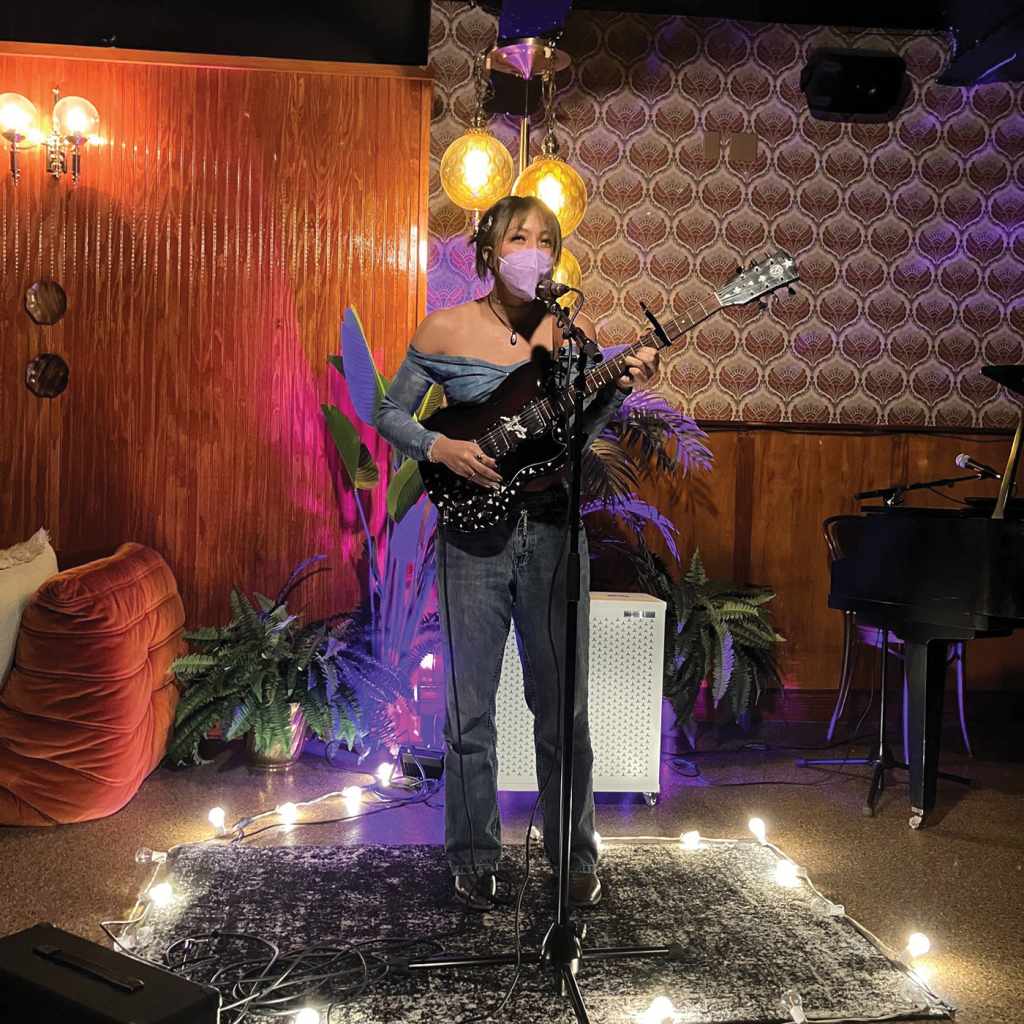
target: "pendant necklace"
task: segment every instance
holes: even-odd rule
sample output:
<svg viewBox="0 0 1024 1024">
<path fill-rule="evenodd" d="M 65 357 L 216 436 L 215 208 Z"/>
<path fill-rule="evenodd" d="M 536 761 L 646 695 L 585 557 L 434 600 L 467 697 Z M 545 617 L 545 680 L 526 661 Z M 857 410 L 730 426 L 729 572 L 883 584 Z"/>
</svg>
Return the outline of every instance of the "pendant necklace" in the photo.
<svg viewBox="0 0 1024 1024">
<path fill-rule="evenodd" d="M 512 346 L 516 346 L 518 339 L 518 332 L 513 328 L 511 324 L 504 321 L 498 313 L 491 302 L 490 295 L 487 295 L 487 303 L 492 312 L 502 325 L 510 330 L 510 334 L 509 341 Z"/>
</svg>

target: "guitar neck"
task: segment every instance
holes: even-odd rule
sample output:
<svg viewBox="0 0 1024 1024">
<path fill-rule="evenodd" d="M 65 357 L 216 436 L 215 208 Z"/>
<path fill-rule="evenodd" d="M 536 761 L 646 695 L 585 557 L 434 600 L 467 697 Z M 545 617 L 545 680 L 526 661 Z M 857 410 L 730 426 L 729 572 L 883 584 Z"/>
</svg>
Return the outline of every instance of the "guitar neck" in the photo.
<svg viewBox="0 0 1024 1024">
<path fill-rule="evenodd" d="M 668 347 L 694 326 L 707 319 L 722 307 L 714 294 L 708 299 L 695 303 L 676 318 L 662 324 L 667 341 L 651 330 L 626 347 L 615 357 L 602 362 L 585 375 L 584 395 L 589 396 L 610 382 L 616 380 L 628 372 L 626 357 L 635 354 L 640 348 L 649 347 L 660 349 Z M 572 385 L 561 390 L 559 397 L 559 405 L 564 398 L 571 407 L 574 390 Z"/>
</svg>

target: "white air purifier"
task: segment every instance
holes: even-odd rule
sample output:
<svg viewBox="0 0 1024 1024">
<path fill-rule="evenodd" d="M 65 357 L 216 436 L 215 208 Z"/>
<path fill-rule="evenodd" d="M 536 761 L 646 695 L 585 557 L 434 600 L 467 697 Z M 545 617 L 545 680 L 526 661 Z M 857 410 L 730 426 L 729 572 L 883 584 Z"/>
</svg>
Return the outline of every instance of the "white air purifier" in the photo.
<svg viewBox="0 0 1024 1024">
<path fill-rule="evenodd" d="M 650 595 L 601 592 L 590 593 L 589 715 L 594 761 L 594 792 L 638 792 L 653 806 L 660 791 L 660 770 L 665 602 Z M 513 627 L 507 641 L 496 700 L 498 790 L 537 791 L 532 715 L 523 696 L 523 676 Z"/>
</svg>

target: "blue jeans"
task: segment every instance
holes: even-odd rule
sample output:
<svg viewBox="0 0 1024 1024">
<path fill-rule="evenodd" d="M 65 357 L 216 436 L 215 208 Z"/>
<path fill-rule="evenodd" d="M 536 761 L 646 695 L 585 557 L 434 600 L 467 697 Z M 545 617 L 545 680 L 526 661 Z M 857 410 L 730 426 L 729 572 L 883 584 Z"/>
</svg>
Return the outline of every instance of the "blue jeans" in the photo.
<svg viewBox="0 0 1024 1024">
<path fill-rule="evenodd" d="M 478 871 L 495 870 L 502 852 L 497 794 L 495 700 L 510 621 L 514 622 L 524 678 L 525 699 L 533 715 L 538 788 L 543 788 L 544 849 L 550 863 L 557 869 L 560 792 L 558 735 L 561 688 L 565 682 L 566 558 L 568 547 L 565 527 L 560 523 L 536 520 L 523 509 L 510 521 L 478 534 L 437 531 L 438 600 L 443 638 L 450 634 L 454 658 L 446 656 L 447 698 L 445 773 L 445 843 L 452 874 L 471 873 L 474 860 Z M 581 569 L 574 734 L 574 771 L 572 795 L 571 870 L 594 873 L 597 860 L 592 771 L 593 759 L 588 719 L 589 564 L 585 531 L 580 532 Z"/>
</svg>

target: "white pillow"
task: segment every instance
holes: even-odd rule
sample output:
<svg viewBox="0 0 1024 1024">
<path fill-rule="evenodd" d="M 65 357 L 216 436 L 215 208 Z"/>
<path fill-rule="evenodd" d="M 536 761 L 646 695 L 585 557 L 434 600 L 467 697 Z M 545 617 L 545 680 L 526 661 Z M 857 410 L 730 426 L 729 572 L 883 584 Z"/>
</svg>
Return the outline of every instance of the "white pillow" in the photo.
<svg viewBox="0 0 1024 1024">
<path fill-rule="evenodd" d="M 28 602 L 42 584 L 58 571 L 56 556 L 45 529 L 40 529 L 28 540 L 0 552 L 0 690 L 5 682 L 13 660 L 21 616 Z"/>
</svg>

